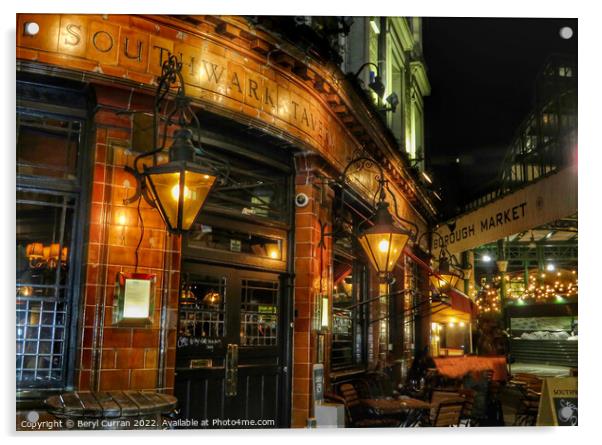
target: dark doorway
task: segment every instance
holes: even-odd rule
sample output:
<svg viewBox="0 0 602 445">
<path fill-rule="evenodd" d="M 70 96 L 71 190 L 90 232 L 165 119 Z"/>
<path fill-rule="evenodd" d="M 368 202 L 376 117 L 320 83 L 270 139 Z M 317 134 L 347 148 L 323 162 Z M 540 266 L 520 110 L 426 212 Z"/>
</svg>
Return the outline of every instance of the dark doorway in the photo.
<svg viewBox="0 0 602 445">
<path fill-rule="evenodd" d="M 283 355 L 284 348 L 280 345 L 282 329 L 287 329 L 284 324 L 283 291 L 285 283 L 282 274 L 214 266 L 186 260 L 182 268 L 183 280 L 179 313 L 178 346 L 175 394 L 178 398 L 182 419 L 195 419 L 210 428 L 257 427 L 266 428 L 283 426 L 289 419 L 281 419 L 282 411 L 280 405 L 286 359 Z M 239 425 L 231 423 L 240 421 L 249 421 Z"/>
</svg>

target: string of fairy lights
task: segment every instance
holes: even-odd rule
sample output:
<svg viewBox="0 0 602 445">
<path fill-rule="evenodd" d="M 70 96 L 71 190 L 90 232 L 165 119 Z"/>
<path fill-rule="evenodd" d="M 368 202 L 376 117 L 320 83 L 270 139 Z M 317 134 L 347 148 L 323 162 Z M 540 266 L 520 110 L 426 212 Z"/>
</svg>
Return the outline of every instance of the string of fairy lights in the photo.
<svg viewBox="0 0 602 445">
<path fill-rule="evenodd" d="M 544 272 L 540 270 L 532 270 L 527 273 L 513 273 L 505 276 L 507 304 L 522 305 L 544 303 L 565 303 L 578 297 L 578 279 L 576 270 L 561 270 Z M 471 289 L 471 294 L 481 314 L 493 314 L 500 313 L 502 304 L 501 299 L 502 276 L 498 275 L 487 281 L 486 279 L 481 282 L 481 286 L 477 289 Z"/>
</svg>

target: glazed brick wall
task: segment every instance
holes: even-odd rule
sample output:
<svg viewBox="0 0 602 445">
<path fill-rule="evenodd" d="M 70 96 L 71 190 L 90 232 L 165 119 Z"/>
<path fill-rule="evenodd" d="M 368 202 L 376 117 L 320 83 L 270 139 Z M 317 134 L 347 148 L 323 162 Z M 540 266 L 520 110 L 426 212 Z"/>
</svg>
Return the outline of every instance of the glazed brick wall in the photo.
<svg viewBox="0 0 602 445">
<path fill-rule="evenodd" d="M 294 308 L 295 312 L 293 341 L 292 412 L 291 427 L 306 427 L 307 419 L 313 415 L 312 384 L 312 365 L 317 362 L 317 344 L 316 311 L 320 295 L 327 294 L 331 300 L 332 291 L 330 287 L 331 281 L 329 274 L 332 258 L 332 246 L 331 237 L 325 237 L 325 247 L 321 249 L 318 246 L 320 239 L 320 222 L 327 223 L 326 232 L 331 232 L 330 196 L 325 198 L 321 189 L 315 185 L 317 181 L 311 166 L 304 163 L 298 163 L 295 193 L 305 193 L 309 198 L 309 204 L 303 208 L 296 207 L 295 224 L 295 277 Z M 324 363 L 325 367 L 325 376 L 328 375 L 328 351 L 325 351 Z M 320 277 L 322 273 L 322 292 L 320 288 Z M 327 338 L 325 344 L 329 343 Z"/>
<path fill-rule="evenodd" d="M 152 324 L 147 327 L 117 327 L 112 324 L 114 288 L 117 272 L 135 272 L 135 252 L 143 229 L 138 217 L 137 202 L 125 206 L 122 201 L 135 193 L 136 180 L 123 169 L 126 164 L 132 166 L 136 153 L 130 151 L 132 132 L 132 115 L 115 113 L 120 110 L 150 109 L 149 98 L 129 91 L 97 85 L 95 91 L 99 107 L 94 120 L 95 129 L 93 181 L 88 228 L 87 261 L 85 265 L 85 287 L 81 308 L 80 331 L 75 384 L 79 390 L 108 390 L 131 389 L 173 391 L 174 382 L 179 272 L 181 248 L 179 238 L 168 233 L 158 211 L 141 200 L 140 211 L 144 225 L 144 232 L 139 251 L 138 272 L 155 274 L 157 278 Z M 163 357 L 159 354 L 162 340 L 165 347 Z M 164 310 L 166 323 L 163 330 L 161 323 Z"/>
</svg>

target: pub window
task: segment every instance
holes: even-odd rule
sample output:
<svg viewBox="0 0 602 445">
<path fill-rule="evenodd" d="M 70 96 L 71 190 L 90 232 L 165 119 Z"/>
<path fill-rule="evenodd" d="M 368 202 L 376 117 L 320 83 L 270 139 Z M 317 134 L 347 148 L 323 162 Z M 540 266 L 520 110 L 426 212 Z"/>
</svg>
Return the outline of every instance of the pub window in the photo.
<svg viewBox="0 0 602 445">
<path fill-rule="evenodd" d="M 17 108 L 17 129 L 16 166 L 17 174 L 16 205 L 16 378 L 17 388 L 61 389 L 68 386 L 72 367 L 69 363 L 70 328 L 74 308 L 73 303 L 78 295 L 78 277 L 81 260 L 81 250 L 79 211 L 81 204 L 81 193 L 79 180 L 82 163 L 80 156 L 82 143 L 83 123 L 80 119 Z"/>
<path fill-rule="evenodd" d="M 277 345 L 278 333 L 278 306 L 279 282 L 275 281 L 255 280 L 242 280 L 241 306 L 241 346 L 273 346 Z"/>
<path fill-rule="evenodd" d="M 351 234 L 354 229 L 351 224 L 347 224 L 340 233 L 334 238 L 333 279 L 332 339 L 331 356 L 331 370 L 335 371 L 360 366 L 365 356 L 364 349 L 364 322 L 363 315 L 366 308 L 357 304 L 367 299 L 365 291 L 367 287 L 367 268 L 358 253 L 360 248 L 354 240 Z M 356 227 L 359 220 L 353 223 Z"/>
<path fill-rule="evenodd" d="M 403 363 L 408 370 L 414 356 L 415 334 L 415 321 L 412 315 L 414 311 L 413 309 L 416 303 L 414 294 L 410 292 L 403 293 L 403 308 L 404 316 L 403 332 L 402 336 L 403 340 Z M 417 264 L 408 256 L 403 255 L 404 268 L 404 284 L 406 289 L 411 289 L 415 290 L 419 289 L 419 277 Z"/>
<path fill-rule="evenodd" d="M 225 334 L 225 304 L 227 284 L 225 277 L 202 276 L 188 273 L 184 278 L 180 292 L 178 337 L 177 344 L 178 348 L 184 348 L 210 345 L 220 340 Z"/>
<path fill-rule="evenodd" d="M 215 157 L 221 157 L 227 161 L 230 167 L 229 173 L 225 183 L 217 185 L 207 199 L 206 210 L 252 220 L 261 223 L 267 220 L 272 220 L 287 223 L 289 215 L 288 196 L 288 173 L 277 169 L 270 165 L 258 162 L 256 160 L 238 153 L 229 152 L 225 158 L 218 153 L 224 153 L 224 149 L 215 149 L 207 144 L 206 147 L 209 152 L 215 151 Z"/>
</svg>

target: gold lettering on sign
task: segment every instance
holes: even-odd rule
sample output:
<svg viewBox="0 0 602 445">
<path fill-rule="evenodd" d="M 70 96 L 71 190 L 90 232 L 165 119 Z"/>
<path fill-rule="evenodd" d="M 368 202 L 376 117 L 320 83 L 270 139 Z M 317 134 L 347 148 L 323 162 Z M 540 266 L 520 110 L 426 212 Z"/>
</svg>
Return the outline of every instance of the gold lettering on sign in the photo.
<svg viewBox="0 0 602 445">
<path fill-rule="evenodd" d="M 113 38 L 108 32 L 101 30 L 94 33 L 92 41 L 95 48 L 102 53 L 106 53 L 110 51 L 113 47 L 114 43 Z"/>
<path fill-rule="evenodd" d="M 219 84 L 221 78 L 224 72 L 225 68 L 222 66 L 203 60 L 202 62 L 205 68 L 205 72 L 207 76 L 207 78 L 211 83 L 212 79 L 215 83 L 215 84 Z"/>
<path fill-rule="evenodd" d="M 122 28 L 120 40 L 121 44 L 119 61 L 120 65 L 127 67 L 128 69 L 132 69 L 140 71 L 145 71 L 147 67 L 148 53 L 148 47 L 149 37 L 147 33 L 143 33 L 135 30 L 134 29 Z"/>
<path fill-rule="evenodd" d="M 86 39 L 87 37 L 88 19 L 84 16 L 83 18 L 79 16 L 66 15 L 61 17 L 61 22 L 59 34 L 58 48 L 60 52 L 80 57 L 85 56 L 87 43 Z"/>
<path fill-rule="evenodd" d="M 65 27 L 67 32 L 71 37 L 71 41 L 69 38 L 65 37 L 63 44 L 71 46 L 76 46 L 81 40 L 81 26 L 73 24 L 69 24 Z"/>
<path fill-rule="evenodd" d="M 173 41 L 157 36 L 151 35 L 149 41 L 149 52 L 148 71 L 155 75 L 160 76 L 162 72 L 162 65 L 168 58 L 170 54 L 174 53 L 174 45 Z"/>
<path fill-rule="evenodd" d="M 19 46 L 86 58 L 102 66 L 119 66 L 130 71 L 158 76 L 162 74 L 162 65 L 172 54 L 177 56 L 183 65 L 182 74 L 189 95 L 222 102 L 226 106 L 250 114 L 264 112 L 281 121 L 269 120 L 266 115 L 262 117 L 308 142 L 312 139 L 325 152 L 331 155 L 345 151 L 353 151 L 354 144 L 327 108 L 314 101 L 312 94 L 304 86 L 300 86 L 273 70 L 261 72 L 250 62 L 234 62 L 245 59 L 238 57 L 226 58 L 224 49 L 218 44 L 194 36 L 177 40 L 120 25 L 96 15 L 62 15 L 18 14 L 18 28 L 23 29 L 25 21 L 37 21 L 42 31 L 39 35 L 26 38 L 19 32 L 16 40 Z M 231 101 L 225 101 L 217 95 L 227 96 Z M 196 42 L 194 46 L 183 42 Z M 69 67 L 69 58 L 64 63 Z M 207 94 L 208 90 L 216 94 Z"/>
<path fill-rule="evenodd" d="M 124 54 L 127 58 L 136 60 L 139 62 L 141 61 L 142 49 L 142 44 L 141 40 L 136 42 L 137 49 L 137 53 L 133 55 L 130 55 L 128 49 L 130 44 L 130 40 L 126 35 L 125 39 L 125 43 Z"/>
<path fill-rule="evenodd" d="M 184 44 L 174 44 L 174 52 L 180 60 L 182 64 L 182 75 L 185 82 L 197 86 L 203 86 L 201 83 L 201 77 L 199 61 L 200 53 L 198 49 L 192 46 Z"/>
<path fill-rule="evenodd" d="M 114 65 L 118 63 L 118 50 L 116 42 L 119 41 L 120 30 L 119 26 L 108 23 L 96 21 L 90 21 L 89 26 L 89 41 L 87 46 L 86 57 L 99 63 L 103 64 Z"/>
<path fill-rule="evenodd" d="M 244 81 L 244 68 L 240 65 L 239 65 L 230 61 L 227 64 L 227 69 L 229 78 L 227 82 L 225 94 L 229 97 L 240 102 L 244 101 L 243 83 Z"/>
<path fill-rule="evenodd" d="M 232 79 L 230 83 L 233 86 L 238 90 L 238 92 L 242 94 L 242 90 L 240 84 L 240 80 L 238 74 L 239 73 L 234 72 L 232 76 Z"/>
</svg>

